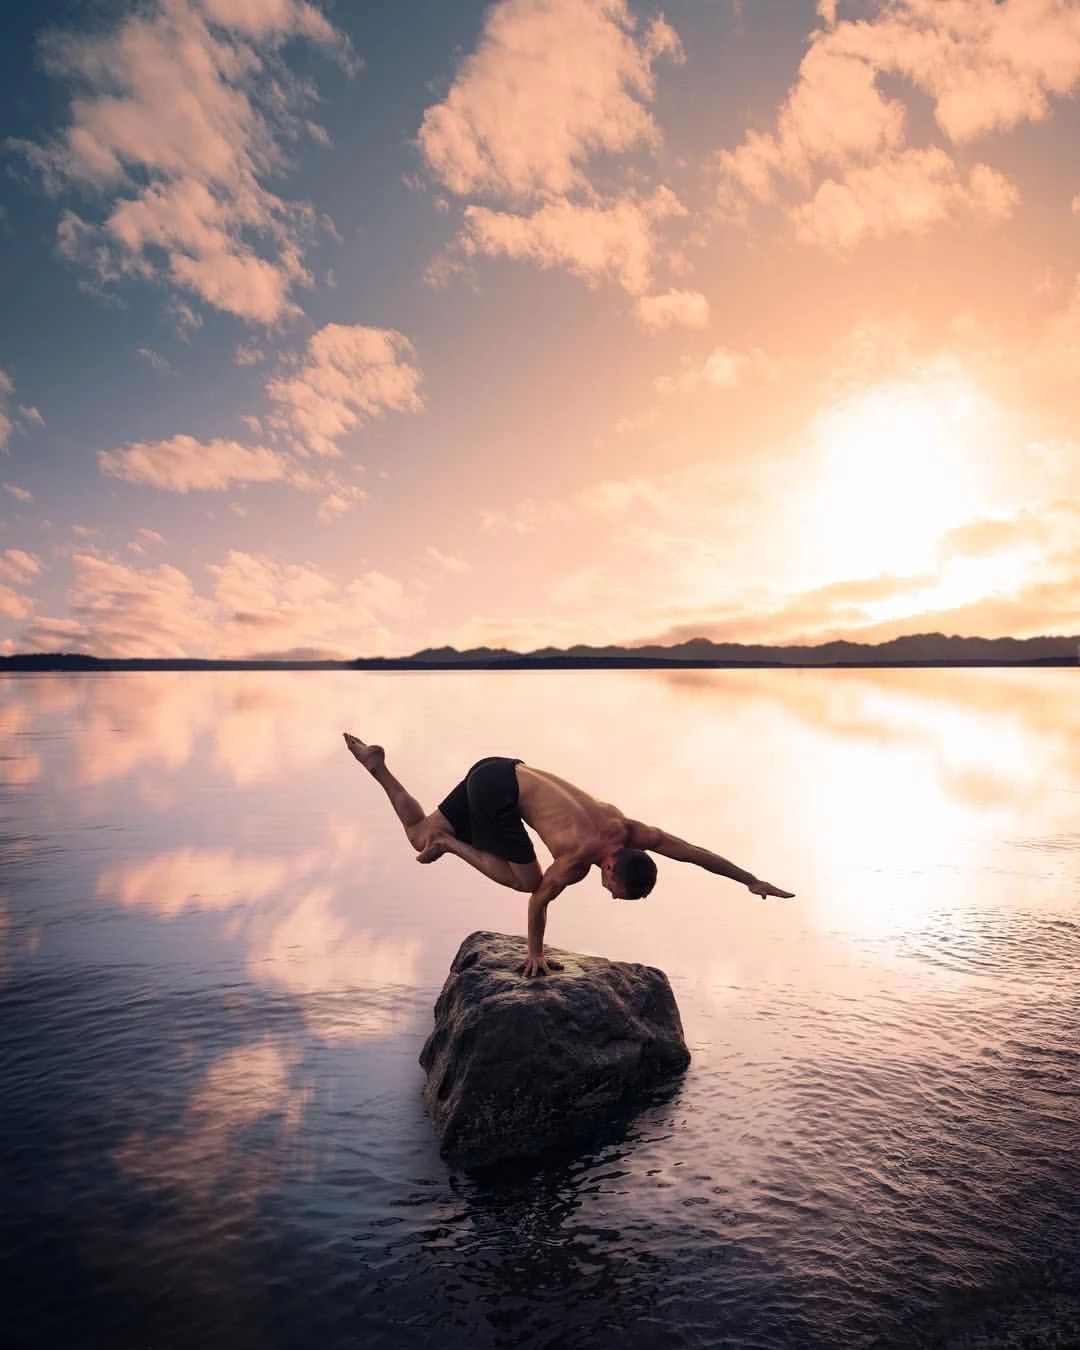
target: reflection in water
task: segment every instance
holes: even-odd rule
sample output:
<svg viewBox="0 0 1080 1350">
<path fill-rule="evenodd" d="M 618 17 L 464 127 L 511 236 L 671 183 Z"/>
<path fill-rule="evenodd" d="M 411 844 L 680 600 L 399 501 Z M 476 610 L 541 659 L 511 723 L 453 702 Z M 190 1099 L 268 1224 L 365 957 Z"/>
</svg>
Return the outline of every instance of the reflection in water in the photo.
<svg viewBox="0 0 1080 1350">
<path fill-rule="evenodd" d="M 167 919 L 192 911 L 227 911 L 226 936 L 246 946 L 246 968 L 253 981 L 274 984 L 300 996 L 308 1025 L 330 1040 L 382 1035 L 400 1022 L 402 1002 L 399 991 L 411 991 L 417 983 L 418 940 L 377 935 L 356 926 L 357 884 L 350 882 L 365 851 L 355 823 L 333 818 L 326 824 L 322 846 L 286 856 L 243 854 L 224 848 L 179 849 L 106 868 L 97 880 L 96 895 L 117 897 L 129 908 L 141 907 Z M 325 885 L 312 884 L 311 877 L 332 878 L 343 871 L 347 878 Z"/>
<path fill-rule="evenodd" d="M 7 699 L 0 702 L 0 783 L 15 786 L 37 781 L 41 771 L 41 761 L 38 755 L 26 750 L 20 743 L 26 736 L 32 721 L 29 705 L 24 702 Z"/>
<path fill-rule="evenodd" d="M 25 1343 L 59 1342 L 74 1319 L 89 1344 L 169 1344 L 175 1328 L 208 1345 L 686 1345 L 835 1346 L 937 1344 L 926 1328 L 995 1290 L 993 1333 L 1044 1334 L 1080 1309 L 1079 913 L 1080 704 L 1074 671 L 505 672 L 415 675 L 232 673 L 21 677 L 0 680 L 0 1062 L 5 1109 L 0 1241 L 20 1262 L 6 1320 Z M 591 1152 L 498 1182 L 448 1174 L 422 1111 L 417 1057 L 448 962 L 474 928 L 524 932 L 526 900 L 449 859 L 419 868 L 382 794 L 341 747 L 345 728 L 386 744 L 399 777 L 429 809 L 479 756 L 515 754 L 797 891 L 792 903 L 762 903 L 734 884 L 665 859 L 648 903 L 616 905 L 592 878 L 562 895 L 548 917 L 553 944 L 661 966 L 672 977 L 694 1061 L 679 1093 Z"/>
<path fill-rule="evenodd" d="M 283 884 L 314 870 L 318 860 L 310 854 L 292 859 L 238 855 L 230 850 L 219 848 L 185 848 L 158 854 L 146 860 L 125 862 L 105 869 L 98 880 L 96 892 L 99 897 L 116 896 L 129 908 L 144 906 L 165 917 L 174 916 L 189 908 L 222 909 L 262 899 L 281 888 Z"/>
<path fill-rule="evenodd" d="M 421 945 L 418 938 L 400 939 L 357 930 L 354 921 L 329 887 L 314 887 L 298 896 L 295 902 L 264 925 L 256 924 L 247 967 L 253 980 L 270 980 L 301 996 L 306 1023 L 326 1039 L 341 1040 L 382 1035 L 400 1025 L 404 1014 L 411 1011 Z"/>
<path fill-rule="evenodd" d="M 264 1193 L 280 1184 L 290 1145 L 300 1129 L 311 1086 L 297 1088 L 292 1080 L 299 1057 L 266 1038 L 257 1044 L 237 1047 L 215 1060 L 195 1089 L 180 1119 L 164 1129 L 135 1128 L 113 1152 L 114 1161 L 123 1173 L 151 1191 L 172 1191 L 181 1194 L 185 1202 L 205 1205 L 218 1200 L 224 1187 L 231 1210 L 240 1204 L 250 1211 Z M 254 1127 L 267 1125 L 261 1133 Z"/>
</svg>

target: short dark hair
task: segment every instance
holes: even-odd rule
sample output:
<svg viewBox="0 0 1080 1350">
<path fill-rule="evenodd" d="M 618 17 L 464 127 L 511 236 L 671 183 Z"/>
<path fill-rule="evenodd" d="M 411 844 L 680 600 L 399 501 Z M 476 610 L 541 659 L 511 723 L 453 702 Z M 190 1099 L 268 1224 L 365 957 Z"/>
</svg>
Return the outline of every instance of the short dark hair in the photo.
<svg viewBox="0 0 1080 1350">
<path fill-rule="evenodd" d="M 650 893 L 655 883 L 657 875 L 656 863 L 644 850 L 629 848 L 619 848 L 615 854 L 613 868 L 615 876 L 632 899 L 642 898 Z"/>
</svg>

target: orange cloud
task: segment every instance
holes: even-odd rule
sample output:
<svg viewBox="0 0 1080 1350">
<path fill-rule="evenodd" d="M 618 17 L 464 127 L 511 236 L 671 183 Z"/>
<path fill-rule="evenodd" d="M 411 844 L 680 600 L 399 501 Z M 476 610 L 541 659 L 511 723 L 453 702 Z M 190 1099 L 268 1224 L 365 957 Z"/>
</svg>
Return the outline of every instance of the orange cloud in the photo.
<svg viewBox="0 0 1080 1350">
<path fill-rule="evenodd" d="M 306 353 L 295 376 L 270 380 L 266 389 L 277 408 L 272 422 L 289 436 L 300 455 L 340 456 L 339 440 L 357 426 L 388 411 L 421 411 L 424 402 L 417 389 L 422 378 L 411 342 L 396 330 L 330 323 L 319 330 L 308 340 Z"/>
<path fill-rule="evenodd" d="M 496 533 L 531 534 L 550 526 L 565 523 L 573 517 L 573 511 L 569 505 L 550 499 L 539 501 L 528 497 L 508 511 L 484 509 L 480 512 L 481 527 L 485 532 Z"/>
<path fill-rule="evenodd" d="M 23 645 L 32 650 L 64 650 L 119 657 L 339 657 L 396 650 L 396 640 L 387 625 L 408 615 L 412 604 L 400 582 L 373 569 L 341 585 L 311 564 L 290 564 L 234 550 L 221 563 L 206 565 L 215 582 L 212 596 L 198 593 L 186 573 L 167 564 L 140 569 L 109 558 L 77 553 L 72 560 L 76 575 L 67 597 L 72 618 L 37 617 L 21 634 Z"/>
<path fill-rule="evenodd" d="M 419 133 L 419 144 L 433 173 L 455 194 L 488 192 L 512 198 L 566 193 L 585 184 L 582 165 L 595 151 L 622 152 L 640 144 L 657 145 L 660 135 L 647 107 L 654 90 L 653 62 L 662 54 L 682 59 L 677 35 L 661 17 L 641 32 L 625 0 L 503 0 L 489 9 L 479 47 L 464 61 L 446 98 L 426 111 Z"/>
<path fill-rule="evenodd" d="M 1016 189 L 991 167 L 976 165 L 965 178 L 942 148 L 906 148 L 906 105 L 882 92 L 882 77 L 900 76 L 933 98 L 936 121 L 952 142 L 963 142 L 1049 115 L 1049 95 L 1066 96 L 1080 80 L 1080 13 L 1066 0 L 897 0 L 872 19 L 838 22 L 834 2 L 817 6 L 826 27 L 814 33 L 796 80 L 778 112 L 774 131 L 751 131 L 740 146 L 717 156 L 722 179 L 720 202 L 729 215 L 741 216 L 747 198 L 774 203 L 783 185 L 812 196 L 792 209 L 800 239 L 846 248 L 868 236 L 917 231 L 964 213 L 995 221 L 1009 216 L 1016 200 Z M 814 179 L 821 171 L 836 173 L 816 189 Z"/>
<path fill-rule="evenodd" d="M 0 579 L 19 585 L 24 584 L 41 573 L 43 565 L 37 556 L 17 548 L 6 549 L 0 557 Z"/>
<path fill-rule="evenodd" d="M 875 70 L 903 75 L 933 99 L 936 121 L 953 142 L 963 142 L 1028 121 L 1042 121 L 1050 114 L 1049 95 L 1066 96 L 1080 80 L 1080 12 L 1070 0 L 904 0 L 868 23 L 841 23 L 830 37 L 838 49 L 867 60 Z"/>
<path fill-rule="evenodd" d="M 218 439 L 203 443 L 190 436 L 180 434 L 166 440 L 148 443 L 136 443 L 124 449 L 98 452 L 98 464 L 102 472 L 113 477 L 178 493 L 206 490 L 223 490 L 238 482 L 266 482 L 282 480 L 286 475 L 288 460 L 281 453 L 262 447 L 246 447 L 234 441 Z"/>
<path fill-rule="evenodd" d="M 661 394 L 685 393 L 701 388 L 716 390 L 729 390 L 737 387 L 753 374 L 774 377 L 777 372 L 777 364 L 757 347 L 747 354 L 720 346 L 714 349 L 702 363 L 684 357 L 682 370 L 675 375 L 656 377 L 654 387 Z"/>
<path fill-rule="evenodd" d="M 465 208 L 465 228 L 457 243 L 467 256 L 482 254 L 528 260 L 544 267 L 563 266 L 592 284 L 608 281 L 617 283 L 633 296 L 643 296 L 650 289 L 657 242 L 654 228 L 662 220 L 687 213 L 671 190 L 661 187 L 647 200 L 629 196 L 610 202 L 579 205 L 564 199 L 551 201 L 527 217 L 476 206 Z"/>
<path fill-rule="evenodd" d="M 317 511 L 318 519 L 325 522 L 336 520 L 343 515 L 368 498 L 368 493 L 357 484 L 344 483 L 334 480 L 330 485 L 330 490 L 320 501 Z"/>
<path fill-rule="evenodd" d="M 662 294 L 639 297 L 635 305 L 635 314 L 644 328 L 649 331 L 657 331 L 674 326 L 705 328 L 709 321 L 709 307 L 707 299 L 699 292 L 680 289 L 672 289 Z"/>
<path fill-rule="evenodd" d="M 42 564 L 38 556 L 16 548 L 10 548 L 0 555 L 0 615 L 17 620 L 24 620 L 32 614 L 34 607 L 34 600 L 23 592 L 22 588 L 28 585 L 42 570 Z"/>
<path fill-rule="evenodd" d="M 1019 199 L 1019 192 L 1007 178 L 983 164 L 975 164 L 965 180 L 952 159 L 937 147 L 922 150 L 910 149 L 870 165 L 848 169 L 841 180 L 828 179 L 820 184 L 811 200 L 790 210 L 799 240 L 837 249 L 853 248 L 869 236 L 878 238 L 894 234 L 921 234 L 941 222 L 968 219 L 987 224 L 1010 217 Z"/>
<path fill-rule="evenodd" d="M 818 36 L 800 65 L 799 77 L 779 111 L 775 133 L 750 132 L 740 147 L 719 153 L 719 164 L 725 180 L 732 186 L 764 202 L 775 199 L 777 177 L 808 185 L 813 167 L 820 164 L 841 166 L 856 160 L 868 160 L 903 146 L 907 112 L 900 101 L 886 97 L 876 85 L 877 73 L 871 64 L 844 51 L 833 35 Z"/>
<path fill-rule="evenodd" d="M 1059 538 L 1063 527 L 1080 530 L 1080 513 L 1066 500 L 1037 507 L 1026 507 L 1010 515 L 975 519 L 950 530 L 941 540 L 940 553 L 943 559 L 954 557 L 990 557 L 1026 546 L 1049 547 Z"/>
</svg>

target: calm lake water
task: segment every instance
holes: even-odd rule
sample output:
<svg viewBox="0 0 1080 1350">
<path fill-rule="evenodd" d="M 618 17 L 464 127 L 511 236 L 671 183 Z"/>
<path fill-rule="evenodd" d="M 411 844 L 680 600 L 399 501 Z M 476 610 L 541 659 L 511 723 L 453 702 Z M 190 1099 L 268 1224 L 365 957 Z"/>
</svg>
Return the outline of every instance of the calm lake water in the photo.
<svg viewBox="0 0 1080 1350">
<path fill-rule="evenodd" d="M 0 1341 L 38 1346 L 855 1347 L 1080 1343 L 1080 675 L 1076 670 L 711 671 L 9 675 L 0 680 L 0 1242 L 6 1270 Z M 674 987 L 694 1061 L 679 1088 L 593 1150 L 496 1183 L 454 1173 L 440 1160 L 422 1104 L 418 1057 L 450 959 L 473 929 L 525 933 L 525 896 L 497 887 L 452 857 L 419 867 L 383 794 L 343 747 L 343 729 L 386 745 L 389 764 L 428 810 L 481 755 L 517 755 L 797 893 L 793 901 L 761 901 L 736 884 L 662 858 L 654 895 L 638 904 L 613 902 L 595 872 L 549 910 L 551 944 L 662 967 Z"/>
</svg>

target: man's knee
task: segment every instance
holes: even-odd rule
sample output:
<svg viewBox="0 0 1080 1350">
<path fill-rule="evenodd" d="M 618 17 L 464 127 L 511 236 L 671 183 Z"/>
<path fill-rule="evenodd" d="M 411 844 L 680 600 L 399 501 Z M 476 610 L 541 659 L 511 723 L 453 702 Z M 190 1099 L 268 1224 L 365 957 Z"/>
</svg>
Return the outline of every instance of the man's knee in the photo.
<svg viewBox="0 0 1080 1350">
<path fill-rule="evenodd" d="M 418 852 L 428 847 L 439 833 L 452 833 L 449 823 L 440 812 L 433 812 L 421 821 L 406 828 L 406 834 L 411 844 Z"/>
</svg>

